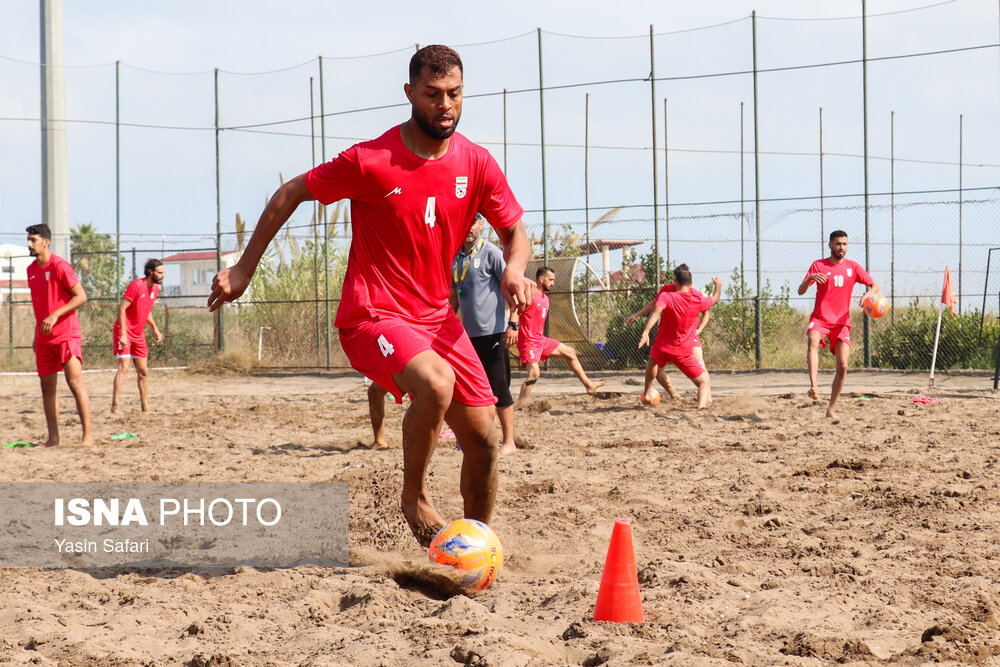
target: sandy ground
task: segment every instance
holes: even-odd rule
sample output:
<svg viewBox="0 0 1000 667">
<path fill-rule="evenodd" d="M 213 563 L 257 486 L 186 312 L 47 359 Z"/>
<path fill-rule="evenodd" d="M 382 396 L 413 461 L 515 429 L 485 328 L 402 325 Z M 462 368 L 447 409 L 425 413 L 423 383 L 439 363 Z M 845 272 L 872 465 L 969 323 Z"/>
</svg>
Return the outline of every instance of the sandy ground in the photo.
<svg viewBox="0 0 1000 667">
<path fill-rule="evenodd" d="M 109 415 L 111 372 L 88 373 L 98 447 L 0 450 L 1 481 L 349 481 L 351 497 L 350 567 L 259 570 L 94 573 L 74 570 L 0 569 L 0 664 L 87 665 L 581 665 L 897 663 L 1000 664 L 1000 401 L 988 389 L 991 377 L 942 376 L 932 393 L 923 374 L 852 373 L 836 424 L 824 418 L 824 406 L 805 398 L 804 373 L 715 374 L 716 401 L 706 413 L 693 410 L 693 393 L 647 410 L 638 406 L 638 377 L 613 377 L 600 397 L 587 397 L 573 379 L 542 376 L 533 401 L 516 416 L 520 451 L 501 460 L 498 503 L 493 522 L 508 556 L 497 583 L 483 595 L 449 597 L 422 582 L 427 557 L 408 533 L 397 506 L 401 480 L 400 405 L 387 409 L 390 449 L 371 452 L 367 408 L 359 377 L 207 377 L 178 372 L 152 373 L 153 412 L 141 415 L 130 376 L 121 417 Z M 618 516 L 630 517 L 646 623 L 598 623 L 591 620 L 613 521 Z M 36 378 L 0 375 L 0 442 L 44 437 L 44 423 Z M 458 474 L 462 453 L 443 440 L 431 464 L 430 487 L 442 516 L 460 517 Z M 64 439 L 79 434 L 67 389 L 62 385 Z M 107 439 L 122 430 L 141 435 L 129 445 Z M 912 403 L 917 392 L 937 397 L 933 406 Z"/>
</svg>

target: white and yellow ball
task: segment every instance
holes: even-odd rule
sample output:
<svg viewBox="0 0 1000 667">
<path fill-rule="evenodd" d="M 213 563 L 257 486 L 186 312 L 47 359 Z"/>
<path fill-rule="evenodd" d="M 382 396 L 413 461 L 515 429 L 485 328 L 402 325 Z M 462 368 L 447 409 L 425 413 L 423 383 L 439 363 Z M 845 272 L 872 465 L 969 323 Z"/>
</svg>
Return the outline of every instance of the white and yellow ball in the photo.
<svg viewBox="0 0 1000 667">
<path fill-rule="evenodd" d="M 433 562 L 455 568 L 458 573 L 456 580 L 461 587 L 467 590 L 483 590 L 491 585 L 503 565 L 503 549 L 499 539 L 493 530 L 485 523 L 472 519 L 459 519 L 449 523 L 440 530 L 429 545 L 428 556 Z"/>
</svg>

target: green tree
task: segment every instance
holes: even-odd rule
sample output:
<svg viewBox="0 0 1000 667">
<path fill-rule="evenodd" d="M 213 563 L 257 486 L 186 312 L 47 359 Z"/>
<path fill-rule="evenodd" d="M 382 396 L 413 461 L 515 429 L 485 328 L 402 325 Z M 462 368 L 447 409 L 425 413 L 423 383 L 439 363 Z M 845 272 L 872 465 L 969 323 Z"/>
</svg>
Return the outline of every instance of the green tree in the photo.
<svg viewBox="0 0 1000 667">
<path fill-rule="evenodd" d="M 114 241 L 111 235 L 98 233 L 96 227 L 91 223 L 81 223 L 71 230 L 71 262 L 90 300 L 118 299 L 119 295 L 118 276 L 122 274 L 124 263 L 123 259 L 116 254 Z"/>
<path fill-rule="evenodd" d="M 702 338 L 721 344 L 731 357 L 745 360 L 755 358 L 756 342 L 756 298 L 749 285 L 742 279 L 738 268 L 734 268 L 729 283 L 725 286 L 722 298 L 712 311 L 712 320 L 706 331 L 710 336 Z M 769 281 L 765 281 L 761 289 L 760 302 L 762 325 L 762 349 L 767 356 L 784 346 L 782 335 L 796 328 L 792 325 L 799 316 L 790 305 L 790 288 L 786 282 L 775 293 Z"/>
</svg>

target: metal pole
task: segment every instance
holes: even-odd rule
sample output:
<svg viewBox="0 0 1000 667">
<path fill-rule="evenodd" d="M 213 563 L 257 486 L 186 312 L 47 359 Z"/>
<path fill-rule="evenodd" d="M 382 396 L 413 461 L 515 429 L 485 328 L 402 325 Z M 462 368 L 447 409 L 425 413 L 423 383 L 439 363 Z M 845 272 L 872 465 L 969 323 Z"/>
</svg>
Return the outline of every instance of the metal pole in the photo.
<svg viewBox="0 0 1000 667">
<path fill-rule="evenodd" d="M 668 113 L 667 100 L 665 97 L 664 102 L 664 180 L 665 187 L 664 196 L 665 232 L 666 258 L 666 266 L 669 271 L 671 264 L 670 233 L 669 198 L 669 159 L 668 136 Z"/>
<path fill-rule="evenodd" d="M 890 118 L 890 199 L 891 237 L 891 251 L 890 274 L 891 278 L 890 295 L 890 323 L 894 325 L 895 305 L 895 198 L 894 175 L 894 111 L 891 111 Z"/>
<path fill-rule="evenodd" d="M 547 206 L 545 133 L 544 98 L 543 67 L 542 34 L 541 28 L 537 28 L 539 85 L 540 121 L 541 161 L 542 197 L 543 209 L 543 219 L 542 223 L 543 233 L 543 263 L 547 266 L 549 257 L 548 223 Z M 548 332 L 548 323 L 546 319 L 545 331 Z"/>
<path fill-rule="evenodd" d="M 507 120 L 507 90 L 505 87 L 503 90 L 503 149 L 504 171 L 505 176 L 509 175 L 508 168 L 508 159 Z"/>
<path fill-rule="evenodd" d="M 959 260 L 958 283 L 958 306 L 959 314 L 961 314 L 963 306 L 963 288 L 962 284 L 963 270 L 963 201 L 964 197 L 963 180 L 963 154 L 964 144 L 963 140 L 964 118 L 960 113 L 959 134 L 959 194 L 958 211 L 959 233 Z"/>
<path fill-rule="evenodd" d="M 823 108 L 819 107 L 819 175 L 820 197 L 821 246 L 821 255 L 825 255 L 826 244 L 825 221 L 825 204 L 824 181 L 824 162 L 823 139 Z"/>
<path fill-rule="evenodd" d="M 319 366 L 320 360 L 319 356 L 322 342 L 320 326 L 319 301 L 319 216 L 318 203 L 313 201 L 313 233 L 314 237 L 313 256 L 314 264 L 313 268 L 314 288 L 314 315 L 317 362 Z M 316 165 L 314 85 L 314 78 L 309 76 L 310 123 L 311 149 L 311 164 Z"/>
<path fill-rule="evenodd" d="M 995 392 L 998 388 L 998 381 L 1000 381 L 1000 334 L 998 336 L 995 364 L 995 369 L 993 381 L 993 388 Z M 998 312 L 1000 312 L 1000 293 L 998 293 Z"/>
<path fill-rule="evenodd" d="M 8 274 L 8 317 L 9 339 L 9 347 L 10 361 L 13 362 L 13 320 L 14 316 L 13 305 L 13 283 L 14 279 L 13 264 L 13 257 L 9 255 L 8 260 L 9 265 Z"/>
<path fill-rule="evenodd" d="M 329 370 L 331 366 L 331 328 L 330 291 L 329 260 L 328 254 L 329 240 L 329 231 L 327 207 L 321 205 L 322 219 L 324 232 L 323 237 L 323 253 L 325 289 L 324 293 L 326 325 L 325 330 L 326 364 L 326 369 Z M 323 67 L 323 56 L 318 56 L 319 68 L 320 117 L 321 137 L 321 154 L 322 162 L 326 163 L 325 101 Z"/>
<path fill-rule="evenodd" d="M 861 98 L 862 132 L 864 139 L 865 208 L 865 270 L 871 272 L 871 249 L 869 245 L 869 220 L 868 199 L 869 195 L 868 182 L 868 7 L 865 0 L 861 0 Z M 872 362 L 871 333 L 868 317 L 862 318 L 864 331 L 865 368 L 871 368 Z"/>
<path fill-rule="evenodd" d="M 584 149 L 584 187 L 585 209 L 585 240 L 588 251 L 588 267 L 589 265 L 589 254 L 592 250 L 590 243 L 589 192 L 589 93 L 585 93 L 585 126 Z M 587 327 L 587 338 L 590 339 L 590 275 L 588 271 L 587 278 L 586 317 Z"/>
<path fill-rule="evenodd" d="M 654 244 L 654 263 L 655 285 L 658 290 L 661 285 L 660 256 L 658 218 L 658 204 L 657 141 L 656 118 L 655 60 L 654 45 L 654 28 L 651 23 L 649 33 L 651 100 L 652 162 L 653 218 Z"/>
<path fill-rule="evenodd" d="M 215 163 L 216 197 L 216 271 L 220 273 L 222 269 L 221 248 L 221 201 L 220 158 L 219 89 L 219 69 L 215 68 L 214 72 L 215 128 Z M 217 350 L 224 351 L 223 309 L 221 307 L 216 311 L 217 319 Z"/>
<path fill-rule="evenodd" d="M 115 257 L 115 286 L 116 292 L 120 292 L 121 286 L 120 237 L 121 204 L 120 199 L 120 61 L 115 61 L 115 149 L 116 171 L 116 212 Z"/>
<path fill-rule="evenodd" d="M 755 309 L 755 356 L 756 368 L 760 369 L 762 365 L 762 313 L 760 300 L 762 288 L 761 269 L 760 181 L 759 142 L 759 111 L 758 88 L 757 39 L 757 28 L 756 11 L 752 11 L 753 74 L 754 114 L 754 148 L 755 170 L 755 211 L 756 233 L 756 286 Z"/>
<path fill-rule="evenodd" d="M 745 296 L 745 252 L 744 248 L 745 244 L 745 189 L 744 180 L 745 163 L 744 148 L 745 144 L 744 139 L 744 102 L 741 101 L 740 108 L 740 219 L 740 248 L 741 252 L 740 265 L 741 287 L 741 295 Z"/>
</svg>

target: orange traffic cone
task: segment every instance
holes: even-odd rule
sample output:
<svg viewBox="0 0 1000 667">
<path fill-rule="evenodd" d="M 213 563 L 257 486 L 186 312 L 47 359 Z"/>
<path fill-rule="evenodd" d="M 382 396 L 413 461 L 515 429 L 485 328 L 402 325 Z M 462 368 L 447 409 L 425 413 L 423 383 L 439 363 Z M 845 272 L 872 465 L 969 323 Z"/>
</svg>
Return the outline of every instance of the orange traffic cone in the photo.
<svg viewBox="0 0 1000 667">
<path fill-rule="evenodd" d="M 631 622 L 644 622 L 644 617 L 640 594 L 629 518 L 618 518 L 615 522 L 595 607 L 594 621 Z"/>
</svg>

